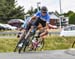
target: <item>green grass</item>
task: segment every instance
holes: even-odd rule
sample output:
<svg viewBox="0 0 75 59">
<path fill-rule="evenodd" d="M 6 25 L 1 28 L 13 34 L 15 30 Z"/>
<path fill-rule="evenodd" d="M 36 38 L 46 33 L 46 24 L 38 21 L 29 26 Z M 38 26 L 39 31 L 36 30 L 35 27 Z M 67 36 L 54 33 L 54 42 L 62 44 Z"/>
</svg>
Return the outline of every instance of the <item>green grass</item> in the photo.
<svg viewBox="0 0 75 59">
<path fill-rule="evenodd" d="M 75 41 L 75 37 L 64 37 L 54 36 L 50 36 L 45 39 L 45 43 L 46 43 L 44 47 L 44 50 L 53 50 L 62 49 L 66 49 L 71 48 L 73 41 Z"/>
<path fill-rule="evenodd" d="M 46 38 L 45 41 L 45 45 L 43 49 L 44 50 L 53 50 L 62 49 L 66 49 L 70 48 L 72 44 L 75 39 L 75 37 L 64 37 L 54 36 L 50 36 Z M 13 52 L 14 48 L 15 48 L 16 44 L 18 41 L 18 39 L 16 38 L 0 38 L 0 52 Z"/>
<path fill-rule="evenodd" d="M 14 49 L 18 40 L 17 38 L 12 38 L 14 39 L 10 38 L 0 38 L 0 52 L 12 52 Z"/>
</svg>

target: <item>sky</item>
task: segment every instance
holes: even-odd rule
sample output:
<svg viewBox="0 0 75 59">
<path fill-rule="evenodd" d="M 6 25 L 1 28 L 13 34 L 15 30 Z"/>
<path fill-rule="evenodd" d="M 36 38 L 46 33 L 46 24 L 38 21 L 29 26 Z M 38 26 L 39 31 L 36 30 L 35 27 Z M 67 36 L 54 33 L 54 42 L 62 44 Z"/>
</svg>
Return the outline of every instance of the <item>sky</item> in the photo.
<svg viewBox="0 0 75 59">
<path fill-rule="evenodd" d="M 47 10 L 51 12 L 54 11 L 58 11 L 60 14 L 60 6 L 59 2 L 60 0 L 16 0 L 18 5 L 23 6 L 25 8 L 25 12 L 27 12 L 27 9 L 28 11 L 31 7 L 32 5 L 33 8 L 37 8 L 37 2 L 40 2 L 39 6 L 41 7 L 44 6 L 45 6 L 49 9 Z M 75 13 L 75 0 L 61 0 L 61 4 L 62 13 L 67 12 L 70 10 L 74 11 Z"/>
</svg>

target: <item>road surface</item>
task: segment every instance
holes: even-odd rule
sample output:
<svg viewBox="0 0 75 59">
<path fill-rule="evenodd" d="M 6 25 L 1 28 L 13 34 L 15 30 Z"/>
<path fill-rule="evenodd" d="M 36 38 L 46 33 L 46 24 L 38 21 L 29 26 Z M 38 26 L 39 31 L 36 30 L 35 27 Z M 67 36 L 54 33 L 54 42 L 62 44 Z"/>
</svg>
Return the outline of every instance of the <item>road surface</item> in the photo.
<svg viewBox="0 0 75 59">
<path fill-rule="evenodd" d="M 67 50 L 49 50 L 51 51 L 47 51 L 37 52 L 27 52 L 19 54 L 17 52 L 13 53 L 15 52 L 9 53 L 0 53 L 0 59 L 75 59 L 75 50 L 73 51 L 67 52 L 69 51 Z M 72 52 L 73 54 L 70 53 Z"/>
</svg>

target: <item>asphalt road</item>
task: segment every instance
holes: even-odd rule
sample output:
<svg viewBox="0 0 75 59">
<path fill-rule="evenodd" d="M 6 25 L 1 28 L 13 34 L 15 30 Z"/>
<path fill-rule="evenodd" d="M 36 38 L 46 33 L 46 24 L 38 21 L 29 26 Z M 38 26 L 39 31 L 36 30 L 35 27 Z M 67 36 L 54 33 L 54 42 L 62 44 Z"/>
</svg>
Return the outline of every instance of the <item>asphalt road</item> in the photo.
<svg viewBox="0 0 75 59">
<path fill-rule="evenodd" d="M 16 52 L 15 54 L 14 52 L 10 53 L 0 53 L 0 59 L 75 59 L 75 49 L 74 51 L 67 52 L 70 50 L 49 50 L 51 51 L 47 51 L 37 52 L 27 52 L 19 54 Z M 73 53 L 74 53 L 74 54 L 70 54 Z"/>
</svg>

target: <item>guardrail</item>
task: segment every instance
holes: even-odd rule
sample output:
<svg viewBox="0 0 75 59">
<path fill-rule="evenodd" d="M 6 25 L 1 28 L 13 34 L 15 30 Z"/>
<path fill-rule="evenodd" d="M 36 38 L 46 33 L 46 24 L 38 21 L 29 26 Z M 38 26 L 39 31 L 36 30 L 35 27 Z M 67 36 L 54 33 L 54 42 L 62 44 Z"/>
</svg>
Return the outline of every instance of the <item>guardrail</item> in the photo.
<svg viewBox="0 0 75 59">
<path fill-rule="evenodd" d="M 47 34 L 52 35 L 59 35 L 61 33 L 59 32 L 50 32 Z"/>
<path fill-rule="evenodd" d="M 14 36 L 12 37 L 17 36 L 18 32 L 0 32 L 0 37 L 7 36 L 9 37 Z"/>
<path fill-rule="evenodd" d="M 18 34 L 18 32 L 0 32 L 0 34 Z"/>
<path fill-rule="evenodd" d="M 12 35 L 16 35 L 20 32 L 0 32 L 0 36 L 3 35 L 10 35 L 8 36 Z M 50 32 L 47 34 L 51 35 L 54 34 L 55 35 L 59 35 L 61 33 L 59 32 Z"/>
</svg>

